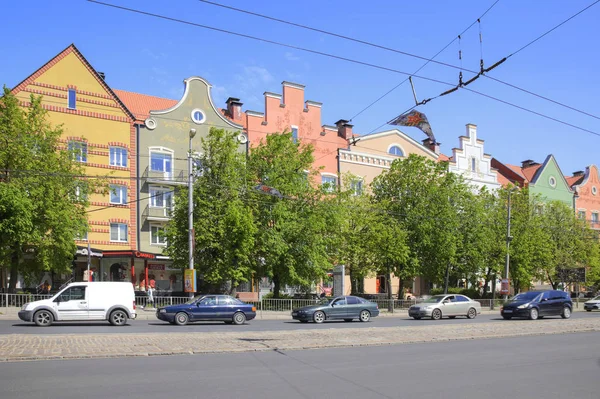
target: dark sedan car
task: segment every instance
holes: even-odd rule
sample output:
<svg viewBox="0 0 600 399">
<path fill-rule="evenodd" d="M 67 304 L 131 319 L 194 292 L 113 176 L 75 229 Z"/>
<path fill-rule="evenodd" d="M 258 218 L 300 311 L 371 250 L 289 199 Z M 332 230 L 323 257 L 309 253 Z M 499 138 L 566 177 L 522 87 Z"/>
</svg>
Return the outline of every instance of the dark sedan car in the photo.
<svg viewBox="0 0 600 399">
<path fill-rule="evenodd" d="M 547 291 L 532 291 L 521 293 L 515 296 L 501 308 L 501 314 L 503 318 L 508 320 L 514 317 L 524 317 L 533 320 L 547 316 L 560 316 L 565 319 L 570 318 L 572 310 L 572 302 L 568 293 L 563 291 L 553 290 Z"/>
<path fill-rule="evenodd" d="M 301 322 L 307 322 L 312 320 L 316 323 L 321 323 L 326 320 L 337 319 L 342 319 L 346 321 L 351 321 L 358 318 L 361 322 L 368 322 L 371 317 L 375 317 L 379 315 L 378 305 L 363 298 L 352 296 L 342 296 L 331 299 L 325 299 L 318 304 L 292 310 L 292 318 Z"/>
<path fill-rule="evenodd" d="M 157 309 L 156 315 L 158 319 L 174 324 L 181 325 L 185 325 L 189 322 L 200 321 L 223 321 L 228 324 L 234 324 L 239 325 L 244 324 L 246 320 L 253 320 L 256 316 L 256 309 L 253 305 L 245 303 L 235 298 L 225 295 L 206 295 L 197 297 L 184 304 L 168 306 Z"/>
</svg>

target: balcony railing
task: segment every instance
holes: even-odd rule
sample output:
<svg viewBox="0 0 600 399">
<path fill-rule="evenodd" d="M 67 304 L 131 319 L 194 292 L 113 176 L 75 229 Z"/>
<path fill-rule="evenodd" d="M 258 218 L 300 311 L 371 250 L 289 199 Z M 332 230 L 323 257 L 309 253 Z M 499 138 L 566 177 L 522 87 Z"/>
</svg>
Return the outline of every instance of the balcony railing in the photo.
<svg viewBox="0 0 600 399">
<path fill-rule="evenodd" d="M 142 175 L 142 179 L 151 182 L 171 184 L 187 184 L 187 172 L 179 169 L 175 169 L 169 172 L 161 171 L 155 171 L 150 169 L 150 167 L 147 167 Z"/>
<path fill-rule="evenodd" d="M 173 208 L 171 207 L 152 207 L 147 205 L 142 214 L 143 221 L 144 220 L 166 221 L 170 219 L 172 214 Z"/>
</svg>

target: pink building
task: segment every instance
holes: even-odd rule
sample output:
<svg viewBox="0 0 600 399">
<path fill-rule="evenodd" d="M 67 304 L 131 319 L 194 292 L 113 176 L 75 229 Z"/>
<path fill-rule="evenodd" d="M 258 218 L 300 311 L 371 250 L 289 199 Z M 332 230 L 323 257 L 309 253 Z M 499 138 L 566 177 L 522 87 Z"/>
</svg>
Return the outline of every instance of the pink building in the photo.
<svg viewBox="0 0 600 399">
<path fill-rule="evenodd" d="M 269 134 L 286 132 L 291 132 L 295 138 L 306 144 L 312 144 L 314 148 L 315 168 L 324 167 L 320 171 L 322 180 L 316 183 L 329 182 L 338 182 L 338 159 L 337 151 L 341 148 L 348 148 L 348 141 L 352 136 L 352 126 L 346 120 L 339 120 L 335 126 L 323 125 L 321 121 L 321 103 L 304 99 L 304 85 L 283 81 L 282 94 L 268 92 L 264 93 L 265 104 L 263 112 L 248 110 L 242 111 L 242 104 L 239 99 L 230 97 L 227 101 L 227 108 L 223 110 L 224 114 L 234 122 L 244 126 L 251 146 L 255 146 Z"/>
</svg>

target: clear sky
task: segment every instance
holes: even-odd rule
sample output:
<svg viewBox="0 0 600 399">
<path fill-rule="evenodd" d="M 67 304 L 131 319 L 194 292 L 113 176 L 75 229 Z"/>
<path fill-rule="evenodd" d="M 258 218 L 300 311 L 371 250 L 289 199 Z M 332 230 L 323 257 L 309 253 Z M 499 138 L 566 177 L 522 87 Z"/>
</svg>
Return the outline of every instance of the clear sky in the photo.
<svg viewBox="0 0 600 399">
<path fill-rule="evenodd" d="M 323 125 L 350 118 L 406 78 L 402 75 L 204 29 L 127 12 L 79 0 L 33 1 L 4 1 L 0 2 L 4 36 L 1 47 L 4 56 L 0 66 L 0 83 L 13 87 L 70 44 L 74 43 L 98 71 L 104 72 L 110 87 L 177 99 L 183 94 L 183 78 L 195 75 L 204 77 L 212 84 L 215 103 L 221 107 L 228 96 L 241 98 L 245 109 L 264 111 L 263 91 L 281 92 L 281 82 L 285 80 L 307 85 L 305 99 L 323 102 Z M 416 1 L 384 0 L 367 2 L 360 0 L 253 0 L 213 0 L 221 3 L 330 31 L 427 57 L 433 56 L 489 8 L 496 0 Z M 488 153 L 504 162 L 518 164 L 527 158 L 542 162 L 548 154 L 554 154 L 564 174 L 568 175 L 591 164 L 600 164 L 600 136 L 580 131 L 466 91 L 459 91 L 419 107 L 428 116 L 443 153 L 448 154 L 459 144 L 458 136 L 465 133 L 465 123 L 475 123 Z M 600 88 L 598 40 L 600 36 L 600 3 L 495 68 L 489 75 L 600 117 L 597 95 Z M 193 0 L 104 0 L 111 3 L 325 52 L 412 73 L 424 63 L 420 60 L 243 14 Z M 500 0 L 481 21 L 484 62 L 488 66 L 510 54 L 589 4 L 594 0 Z M 468 87 L 587 129 L 600 133 L 600 120 L 561 107 L 481 77 Z M 414 104 L 410 85 L 406 83 L 352 121 L 355 132 L 365 135 Z M 476 23 L 462 38 L 463 67 L 473 70 L 479 70 L 479 28 Z M 458 82 L 458 70 L 429 63 L 419 74 L 448 82 Z M 415 78 L 417 94 L 422 99 L 436 96 L 450 87 Z M 457 65 L 459 45 L 456 41 L 435 60 Z M 404 127 L 403 131 L 420 141 L 426 136 L 416 128 Z M 472 75 L 465 73 L 464 81 Z"/>
</svg>

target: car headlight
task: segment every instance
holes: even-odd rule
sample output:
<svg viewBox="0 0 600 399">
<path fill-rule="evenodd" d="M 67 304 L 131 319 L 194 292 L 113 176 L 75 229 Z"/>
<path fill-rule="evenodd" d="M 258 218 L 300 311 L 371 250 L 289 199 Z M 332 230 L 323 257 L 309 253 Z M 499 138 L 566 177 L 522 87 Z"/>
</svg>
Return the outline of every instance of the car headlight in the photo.
<svg viewBox="0 0 600 399">
<path fill-rule="evenodd" d="M 424 309 L 429 310 L 431 310 L 435 308 L 435 306 L 428 306 Z"/>
<path fill-rule="evenodd" d="M 29 304 L 30 303 L 26 303 L 22 306 L 21 310 L 26 310 L 26 309 Z"/>
<path fill-rule="evenodd" d="M 528 303 L 526 304 L 525 304 L 518 306 L 518 309 L 525 309 L 529 307 L 531 305 Z"/>
<path fill-rule="evenodd" d="M 167 313 L 166 309 L 160 309 L 159 312 L 162 313 Z"/>
</svg>

